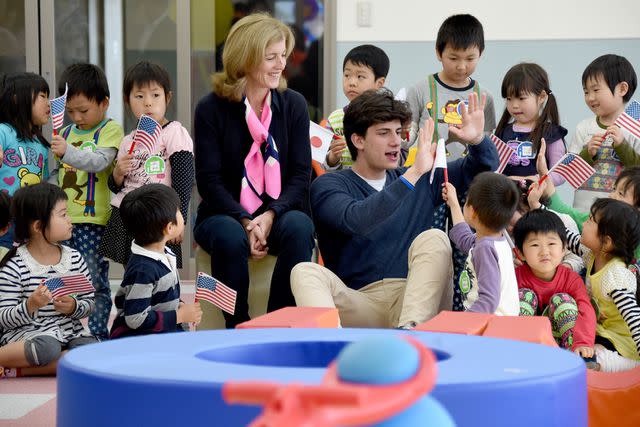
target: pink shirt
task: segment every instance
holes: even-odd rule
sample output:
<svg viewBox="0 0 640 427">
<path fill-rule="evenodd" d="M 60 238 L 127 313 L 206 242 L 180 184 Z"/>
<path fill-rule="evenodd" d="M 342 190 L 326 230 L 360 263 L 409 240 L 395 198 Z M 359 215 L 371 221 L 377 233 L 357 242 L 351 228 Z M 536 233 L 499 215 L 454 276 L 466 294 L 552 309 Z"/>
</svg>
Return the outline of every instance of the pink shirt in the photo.
<svg viewBox="0 0 640 427">
<path fill-rule="evenodd" d="M 150 154 L 146 149 L 135 147 L 133 153 L 137 161 L 134 165 L 134 169 L 125 177 L 122 189 L 111 198 L 111 205 L 119 208 L 121 201 L 127 193 L 146 184 L 155 183 L 161 183 L 171 187 L 171 168 L 169 159 L 174 153 L 182 151 L 193 152 L 193 142 L 187 130 L 177 121 L 172 121 L 163 128 L 158 142 Z M 117 156 L 118 160 L 128 153 L 135 130 L 123 138 Z"/>
</svg>

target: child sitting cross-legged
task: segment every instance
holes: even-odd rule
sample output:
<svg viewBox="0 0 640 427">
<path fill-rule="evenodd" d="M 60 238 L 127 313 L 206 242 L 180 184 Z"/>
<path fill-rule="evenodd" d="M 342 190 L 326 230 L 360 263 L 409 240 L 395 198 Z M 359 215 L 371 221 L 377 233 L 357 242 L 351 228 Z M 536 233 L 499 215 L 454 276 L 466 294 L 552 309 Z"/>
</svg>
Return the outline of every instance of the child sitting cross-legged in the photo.
<svg viewBox="0 0 640 427">
<path fill-rule="evenodd" d="M 174 188 L 161 184 L 149 184 L 131 191 L 124 197 L 120 206 L 120 213 L 125 227 L 134 238 L 131 247 L 132 254 L 127 265 L 121 285 L 115 297 L 117 312 L 110 334 L 111 338 L 183 330 L 181 323 L 200 322 L 202 314 L 199 304 L 185 304 L 180 301 L 180 287 L 175 255 L 166 246 L 167 242 L 179 236 L 184 231 L 184 222 L 180 209 L 180 200 Z"/>
<path fill-rule="evenodd" d="M 519 257 L 525 262 L 515 269 L 518 283 L 520 303 L 520 315 L 530 316 L 542 314 L 550 318 L 554 337 L 562 348 L 571 349 L 585 360 L 588 368 L 599 369 L 594 358 L 594 349 L 596 318 L 585 284 L 578 274 L 562 264 L 566 249 L 566 229 L 561 219 L 553 212 L 536 208 L 528 212 L 515 224 L 513 234 Z"/>
<path fill-rule="evenodd" d="M 489 172 L 483 172 L 475 177 L 469 189 L 464 211 L 459 204 L 455 187 L 450 183 L 446 183 L 443 189 L 443 197 L 451 211 L 453 226 L 449 234 L 452 241 L 462 252 L 469 253 L 464 269 L 458 279 L 464 307 L 467 311 L 517 316 L 519 312 L 517 284 L 514 271 L 511 248 L 503 235 L 504 231 L 515 211 L 519 196 L 515 183 L 505 176 Z M 477 233 L 472 233 L 471 226 Z"/>
</svg>

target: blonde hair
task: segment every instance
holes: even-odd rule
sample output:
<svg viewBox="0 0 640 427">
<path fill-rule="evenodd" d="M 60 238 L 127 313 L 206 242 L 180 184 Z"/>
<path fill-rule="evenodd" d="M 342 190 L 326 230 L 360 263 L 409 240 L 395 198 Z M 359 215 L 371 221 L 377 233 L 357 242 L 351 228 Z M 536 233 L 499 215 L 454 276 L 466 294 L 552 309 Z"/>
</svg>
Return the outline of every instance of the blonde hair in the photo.
<svg viewBox="0 0 640 427">
<path fill-rule="evenodd" d="M 226 39 L 222 58 L 223 66 L 223 71 L 213 76 L 213 91 L 220 96 L 235 101 L 241 101 L 245 91 L 247 75 L 259 67 L 264 60 L 267 48 L 271 45 L 284 39 L 286 47 L 286 57 L 292 52 L 294 44 L 294 35 L 287 25 L 265 13 L 255 13 L 247 16 L 239 20 L 231 29 Z M 287 87 L 285 78 L 281 75 L 278 90 L 283 91 Z"/>
</svg>

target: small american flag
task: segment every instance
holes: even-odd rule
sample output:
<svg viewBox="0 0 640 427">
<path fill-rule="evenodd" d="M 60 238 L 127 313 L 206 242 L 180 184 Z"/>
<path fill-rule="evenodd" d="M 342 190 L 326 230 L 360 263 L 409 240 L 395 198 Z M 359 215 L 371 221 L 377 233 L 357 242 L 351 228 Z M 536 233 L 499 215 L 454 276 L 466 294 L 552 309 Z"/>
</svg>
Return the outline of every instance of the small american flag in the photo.
<svg viewBox="0 0 640 427">
<path fill-rule="evenodd" d="M 207 301 L 211 303 L 230 314 L 234 314 L 237 294 L 236 291 L 223 284 L 205 273 L 199 272 L 196 283 L 196 290 L 195 297 L 196 301 L 200 299 Z"/>
<path fill-rule="evenodd" d="M 566 153 L 548 172 L 554 172 L 560 175 L 571 185 L 577 189 L 596 172 L 584 159 L 573 153 Z"/>
<path fill-rule="evenodd" d="M 141 115 L 138 125 L 133 138 L 129 152 L 131 154 L 136 144 L 140 144 L 150 153 L 154 152 L 152 151 L 159 138 L 162 129 L 159 123 L 149 116 Z"/>
<path fill-rule="evenodd" d="M 43 283 L 49 290 L 52 294 L 53 298 L 57 298 L 76 293 L 81 293 L 94 292 L 94 287 L 84 274 L 76 274 L 74 275 L 64 276 L 51 278 L 43 281 Z"/>
<path fill-rule="evenodd" d="M 58 129 L 63 126 L 65 108 L 68 89 L 68 85 L 65 83 L 65 91 L 63 95 L 57 98 L 50 100 L 50 111 L 53 129 Z"/>
<path fill-rule="evenodd" d="M 621 115 L 615 120 L 614 124 L 619 126 L 621 128 L 625 129 L 640 139 L 640 104 L 637 100 L 632 100 L 627 106 Z"/>
<path fill-rule="evenodd" d="M 502 173 L 507 165 L 509 160 L 515 152 L 515 150 L 507 145 L 507 144 L 494 134 L 491 134 L 490 137 L 491 141 L 493 142 L 497 149 L 499 157 L 499 164 L 498 169 L 494 172 Z"/>
</svg>

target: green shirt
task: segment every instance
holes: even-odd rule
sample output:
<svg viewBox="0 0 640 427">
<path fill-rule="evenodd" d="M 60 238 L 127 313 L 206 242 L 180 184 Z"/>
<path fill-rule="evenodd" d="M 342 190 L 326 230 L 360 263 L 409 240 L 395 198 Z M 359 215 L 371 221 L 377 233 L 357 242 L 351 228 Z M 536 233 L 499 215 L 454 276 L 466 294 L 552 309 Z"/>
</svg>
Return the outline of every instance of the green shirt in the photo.
<svg viewBox="0 0 640 427">
<path fill-rule="evenodd" d="M 110 202 L 111 194 L 107 184 L 109 176 L 112 171 L 118 148 L 124 135 L 122 127 L 114 121 L 105 119 L 101 123 L 91 130 L 81 130 L 73 124 L 66 138 L 68 144 L 67 149 L 61 161 L 58 176 L 58 184 L 64 190 L 68 197 L 67 209 L 73 223 L 88 223 L 102 225 L 106 225 L 111 213 Z M 97 130 L 100 130 L 97 141 L 93 140 Z M 65 135 L 66 128 L 60 134 Z"/>
</svg>

